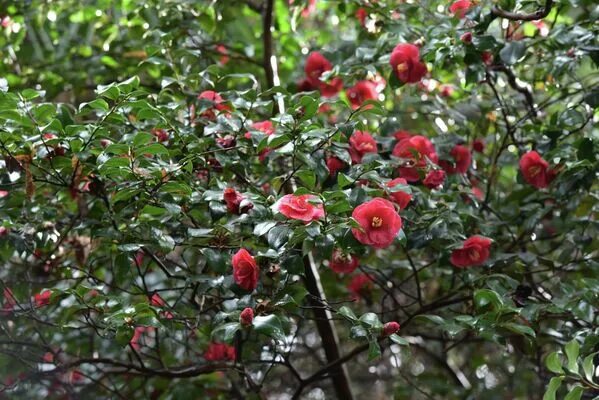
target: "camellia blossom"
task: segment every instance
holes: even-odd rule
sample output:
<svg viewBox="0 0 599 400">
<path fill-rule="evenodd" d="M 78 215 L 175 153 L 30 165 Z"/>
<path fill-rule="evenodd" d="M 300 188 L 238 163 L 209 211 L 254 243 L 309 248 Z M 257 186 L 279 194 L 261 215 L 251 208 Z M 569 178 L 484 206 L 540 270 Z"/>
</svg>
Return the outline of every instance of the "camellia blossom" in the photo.
<svg viewBox="0 0 599 400">
<path fill-rule="evenodd" d="M 168 305 L 166 303 L 158 293 L 154 293 L 151 297 L 150 299 L 150 303 L 152 306 L 159 307 L 164 307 Z"/>
<path fill-rule="evenodd" d="M 419 170 L 423 169 L 426 165 L 426 159 L 428 158 L 431 162 L 436 164 L 438 161 L 438 156 L 434 146 L 428 138 L 420 135 L 416 135 L 401 141 L 396 144 L 392 152 L 392 155 L 407 160 L 407 165 L 399 168 L 400 176 L 404 178 L 409 182 L 414 182 L 420 180 Z"/>
<path fill-rule="evenodd" d="M 367 274 L 358 274 L 351 279 L 347 286 L 349 291 L 352 295 L 352 299 L 369 298 L 370 294 L 374 287 L 374 283 L 372 277 Z"/>
<path fill-rule="evenodd" d="M 528 183 L 538 189 L 545 188 L 549 186 L 558 173 L 553 169 L 549 169 L 549 163 L 542 158 L 537 151 L 529 151 L 522 156 L 519 162 L 520 169 L 524 179 Z"/>
<path fill-rule="evenodd" d="M 168 132 L 164 129 L 158 128 L 154 128 L 151 130 L 151 134 L 155 136 L 157 141 L 160 142 L 164 142 L 168 141 L 169 137 L 169 136 Z"/>
<path fill-rule="evenodd" d="M 430 189 L 435 189 L 441 186 L 445 180 L 446 174 L 444 170 L 438 169 L 429 171 L 422 183 Z"/>
<path fill-rule="evenodd" d="M 450 5 L 449 10 L 453 15 L 460 19 L 464 18 L 466 14 L 471 7 L 472 6 L 472 2 L 468 0 L 460 0 L 456 1 Z"/>
<path fill-rule="evenodd" d="M 235 361 L 236 357 L 235 347 L 222 343 L 211 342 L 208 347 L 204 353 L 204 358 L 208 361 Z"/>
<path fill-rule="evenodd" d="M 453 251 L 450 258 L 450 262 L 456 267 L 463 268 L 480 265 L 484 263 L 489 257 L 490 253 L 491 239 L 477 235 L 471 237 L 464 241 L 462 247 L 454 250 Z"/>
<path fill-rule="evenodd" d="M 203 100 L 207 100 L 215 104 L 209 108 L 202 113 L 201 116 L 208 119 L 213 120 L 216 118 L 216 111 L 226 111 L 230 110 L 230 107 L 224 103 L 224 100 L 220 94 L 214 91 L 210 90 L 206 90 L 198 95 L 198 99 Z"/>
<path fill-rule="evenodd" d="M 251 326 L 253 322 L 254 316 L 254 311 L 252 308 L 246 307 L 240 314 L 240 324 L 244 326 Z"/>
<path fill-rule="evenodd" d="M 352 254 L 346 253 L 339 249 L 335 249 L 333 252 L 332 257 L 329 263 L 329 267 L 336 273 L 350 273 L 354 271 L 359 265 L 359 259 L 356 255 Z"/>
<path fill-rule="evenodd" d="M 404 130 L 399 130 L 393 133 L 394 138 L 399 142 L 405 139 L 408 139 L 413 136 L 414 136 L 414 134 L 408 131 Z"/>
<path fill-rule="evenodd" d="M 326 164 L 329 171 L 330 176 L 335 176 L 337 172 L 344 169 L 346 165 L 345 162 L 334 156 L 331 156 L 326 159 Z"/>
<path fill-rule="evenodd" d="M 244 196 L 233 188 L 226 188 L 223 193 L 223 198 L 226 204 L 227 209 L 229 213 L 235 214 L 239 215 L 247 212 L 253 208 L 253 205 L 250 201 L 246 200 Z"/>
<path fill-rule="evenodd" d="M 480 139 L 475 139 L 472 144 L 472 149 L 477 152 L 481 153 L 484 151 L 485 145 L 484 141 Z"/>
<path fill-rule="evenodd" d="M 354 236 L 360 243 L 377 248 L 385 248 L 391 245 L 402 226 L 402 222 L 401 218 L 390 201 L 382 198 L 375 198 L 358 206 L 352 211 L 352 217 L 360 226 L 360 228 L 352 228 L 352 232 Z"/>
<path fill-rule="evenodd" d="M 358 20 L 359 21 L 361 26 L 364 27 L 366 26 L 366 19 L 368 15 L 368 12 L 362 7 L 361 7 L 356 10 L 355 16 Z"/>
<path fill-rule="evenodd" d="M 34 302 L 37 307 L 41 307 L 46 306 L 50 304 L 50 300 L 52 293 L 53 292 L 49 290 L 45 290 L 40 293 L 34 295 Z"/>
<path fill-rule="evenodd" d="M 284 196 L 276 203 L 275 208 L 282 214 L 288 218 L 295 219 L 308 223 L 324 217 L 324 210 L 322 204 L 313 204 L 311 201 L 317 200 L 316 196 L 307 194 L 299 195 L 288 194 Z"/>
<path fill-rule="evenodd" d="M 325 82 L 320 79 L 323 73 L 332 70 L 333 67 L 329 60 L 317 51 L 313 51 L 308 56 L 304 68 L 309 83 L 312 88 L 318 88 L 324 97 L 331 97 L 337 94 L 343 88 L 343 81 L 339 78 L 333 78 L 329 83 Z"/>
<path fill-rule="evenodd" d="M 134 350 L 139 351 L 141 347 L 141 342 L 144 336 L 144 334 L 148 333 L 153 332 L 154 328 L 152 327 L 141 326 L 137 326 L 134 330 L 134 333 L 129 343 Z"/>
<path fill-rule="evenodd" d="M 400 324 L 395 321 L 391 321 L 384 324 L 382 332 L 382 335 L 386 337 L 398 332 L 400 329 Z"/>
<path fill-rule="evenodd" d="M 412 200 L 412 194 L 399 190 L 397 191 L 393 191 L 389 193 L 390 196 L 393 200 L 402 210 L 407 207 L 408 203 Z M 407 179 L 402 178 L 396 178 L 387 182 L 386 185 L 388 188 L 392 188 L 398 185 L 408 185 Z"/>
<path fill-rule="evenodd" d="M 248 291 L 253 291 L 257 286 L 259 278 L 259 269 L 255 260 L 249 252 L 244 249 L 240 249 L 232 258 L 233 274 L 234 282 L 240 287 Z"/>
<path fill-rule="evenodd" d="M 371 81 L 367 80 L 361 80 L 363 81 L 358 81 L 355 85 L 347 89 L 346 93 L 352 107 L 352 109 L 356 109 L 362 106 L 363 103 L 368 100 L 377 100 L 378 93 L 377 92 L 375 83 Z M 372 105 L 368 105 L 367 107 L 372 109 Z"/>
<path fill-rule="evenodd" d="M 472 42 L 473 36 L 471 32 L 469 31 L 467 31 L 460 36 L 460 40 L 464 43 L 467 44 L 471 44 Z"/>
<path fill-rule="evenodd" d="M 377 144 L 374 138 L 368 132 L 364 131 L 355 131 L 352 135 L 349 140 L 350 147 L 349 151 L 352 163 L 357 164 L 361 163 L 363 156 L 368 153 L 377 153 Z"/>
<path fill-rule="evenodd" d="M 457 145 L 450 151 L 450 155 L 453 159 L 453 163 L 443 160 L 439 163 L 442 168 L 449 174 L 454 174 L 458 173 L 463 174 L 467 172 L 471 164 L 472 156 L 469 148 L 463 145 Z"/>
<path fill-rule="evenodd" d="M 420 61 L 420 57 L 419 48 L 412 44 L 398 44 L 393 50 L 390 57 L 390 64 L 394 72 L 399 80 L 405 83 L 414 83 L 418 82 L 426 75 L 427 71 L 426 65 Z"/>
</svg>

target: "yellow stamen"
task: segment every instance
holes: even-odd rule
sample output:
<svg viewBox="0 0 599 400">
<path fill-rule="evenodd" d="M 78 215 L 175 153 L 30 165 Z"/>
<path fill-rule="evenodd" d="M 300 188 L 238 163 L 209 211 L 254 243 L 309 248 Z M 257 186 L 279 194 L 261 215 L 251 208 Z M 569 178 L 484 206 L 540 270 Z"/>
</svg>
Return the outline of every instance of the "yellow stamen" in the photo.
<svg viewBox="0 0 599 400">
<path fill-rule="evenodd" d="M 381 226 L 382 226 L 383 220 L 382 222 L 382 218 L 378 217 L 373 217 L 371 224 L 372 227 L 377 228 Z"/>
<path fill-rule="evenodd" d="M 400 73 L 405 71 L 409 68 L 407 63 L 399 63 L 396 68 L 399 73 L 400 71 Z"/>
</svg>

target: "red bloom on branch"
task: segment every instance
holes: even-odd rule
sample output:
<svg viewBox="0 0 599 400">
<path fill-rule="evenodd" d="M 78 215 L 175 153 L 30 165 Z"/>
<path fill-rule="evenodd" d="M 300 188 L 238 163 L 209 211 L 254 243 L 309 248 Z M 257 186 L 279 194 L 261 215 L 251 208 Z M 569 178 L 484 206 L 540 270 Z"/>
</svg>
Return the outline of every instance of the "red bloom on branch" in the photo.
<svg viewBox="0 0 599 400">
<path fill-rule="evenodd" d="M 412 199 L 412 195 L 403 191 L 399 190 L 398 191 L 390 192 L 390 196 L 397 205 L 402 209 L 406 208 L 408 204 Z M 386 183 L 387 188 L 392 188 L 398 185 L 409 185 L 405 178 L 396 178 Z"/>
<path fill-rule="evenodd" d="M 223 193 L 223 198 L 226 204 L 227 209 L 229 213 L 236 214 L 242 214 L 247 212 L 253 208 L 253 204 L 247 200 L 245 198 L 242 194 L 238 192 L 233 188 L 226 188 Z"/>
<path fill-rule="evenodd" d="M 289 218 L 303 221 L 307 223 L 324 217 L 324 210 L 322 204 L 314 204 L 309 201 L 314 200 L 318 197 L 311 195 L 301 195 L 297 196 L 292 194 L 289 194 L 282 197 L 276 204 L 276 209 L 282 214 Z"/>
<path fill-rule="evenodd" d="M 354 276 L 347 286 L 349 291 L 354 299 L 365 298 L 369 298 L 370 294 L 374 287 L 373 280 L 368 274 L 360 274 L 355 276 Z"/>
<path fill-rule="evenodd" d="M 462 19 L 471 7 L 472 6 L 472 2 L 468 0 L 459 0 L 454 2 L 454 3 L 450 5 L 449 10 L 452 14 L 458 18 Z"/>
<path fill-rule="evenodd" d="M 219 60 L 220 65 L 224 65 L 228 63 L 229 59 L 227 48 L 224 45 L 220 44 L 216 46 L 216 50 L 221 56 Z"/>
<path fill-rule="evenodd" d="M 11 289 L 7 287 L 5 287 L 3 291 L 3 301 L 2 308 L 0 311 L 0 315 L 7 313 L 13 310 L 17 303 L 16 299 Z"/>
<path fill-rule="evenodd" d="M 248 251 L 244 249 L 240 249 L 232 258 L 233 276 L 235 283 L 240 287 L 248 291 L 252 291 L 257 287 L 259 276 L 259 269 L 255 260 Z"/>
<path fill-rule="evenodd" d="M 414 83 L 418 82 L 426 75 L 427 71 L 426 65 L 420 61 L 419 48 L 412 44 L 398 44 L 391 53 L 390 64 L 394 72 L 399 80 L 405 83 Z"/>
<path fill-rule="evenodd" d="M 468 44 L 472 43 L 473 36 L 471 32 L 468 31 L 468 32 L 463 33 L 460 37 L 460 39 L 463 43 Z"/>
<path fill-rule="evenodd" d="M 410 132 L 405 130 L 399 130 L 395 132 L 394 131 L 393 135 L 395 139 L 399 142 L 405 139 L 408 139 L 414 135 Z"/>
<path fill-rule="evenodd" d="M 438 161 L 438 156 L 432 143 L 429 139 L 423 136 L 418 135 L 402 140 L 396 144 L 392 152 L 393 155 L 407 160 L 407 165 L 399 168 L 399 174 L 409 182 L 414 182 L 420 180 L 419 170 L 426 167 L 426 160 L 427 158 L 432 162 L 436 164 Z"/>
<path fill-rule="evenodd" d="M 153 331 L 154 327 L 138 326 L 134 328 L 134 334 L 131 339 L 130 342 L 131 348 L 132 346 L 134 350 L 139 351 L 141 347 L 142 344 L 139 342 L 142 341 L 143 337 L 146 332 L 148 333 Z"/>
<path fill-rule="evenodd" d="M 371 81 L 366 80 L 362 80 L 357 82 L 353 87 L 347 89 L 346 93 L 352 107 L 352 109 L 356 109 L 360 107 L 365 101 L 370 100 L 377 100 L 378 94 L 375 83 Z M 372 105 L 369 105 L 368 108 L 372 108 Z"/>
<path fill-rule="evenodd" d="M 168 132 L 164 129 L 158 128 L 154 128 L 151 130 L 151 134 L 155 136 L 158 142 L 164 142 L 168 141 L 169 137 L 169 136 Z"/>
<path fill-rule="evenodd" d="M 481 236 L 476 235 L 471 237 L 464 241 L 461 248 L 453 250 L 450 260 L 453 265 L 460 268 L 464 268 L 483 264 L 488 258 L 490 254 L 491 239 Z"/>
<path fill-rule="evenodd" d="M 327 167 L 329 170 L 330 176 L 334 176 L 339 171 L 344 169 L 346 165 L 343 161 L 336 157 L 332 156 L 331 156 L 326 159 L 326 163 Z"/>
<path fill-rule="evenodd" d="M 358 8 L 355 14 L 356 17 L 360 23 L 361 27 L 365 27 L 366 23 L 366 20 L 368 13 L 365 8 L 359 7 L 361 8 Z"/>
<path fill-rule="evenodd" d="M 314 87 L 318 87 L 321 83 L 320 78 L 324 72 L 332 70 L 333 67 L 330 61 L 319 52 L 315 51 L 309 54 L 306 60 L 304 68 L 305 73 L 307 77 L 310 82 Z"/>
<path fill-rule="evenodd" d="M 423 184 L 430 189 L 435 189 L 442 185 L 445 180 L 446 176 L 445 171 L 439 169 L 437 170 L 432 170 L 428 173 L 423 181 Z"/>
<path fill-rule="evenodd" d="M 450 174 L 454 174 L 458 173 L 463 174 L 467 172 L 471 164 L 472 156 L 470 151 L 467 146 L 461 145 L 457 145 L 450 151 L 450 155 L 453 159 L 453 164 L 447 161 L 441 161 L 440 164 L 445 171 Z"/>
<path fill-rule="evenodd" d="M 475 139 L 472 144 L 472 147 L 474 151 L 481 153 L 484 151 L 485 145 L 483 140 L 479 139 Z"/>
<path fill-rule="evenodd" d="M 485 65 L 492 65 L 494 60 L 494 58 L 493 53 L 492 53 L 489 51 L 483 51 L 481 54 L 481 59 Z"/>
<path fill-rule="evenodd" d="M 150 299 L 150 303 L 152 306 L 159 307 L 164 307 L 168 305 L 166 303 L 158 293 L 154 293 L 151 297 Z"/>
<path fill-rule="evenodd" d="M 390 201 L 380 198 L 374 198 L 374 199 L 360 205 L 353 210 L 352 216 L 360 226 L 360 228 L 352 228 L 352 232 L 355 238 L 363 244 L 378 248 L 386 248 L 391 244 L 400 230 L 402 225 L 401 218 Z"/>
<path fill-rule="evenodd" d="M 198 95 L 198 99 L 202 100 L 206 100 L 215 104 L 200 115 L 203 117 L 211 120 L 215 119 L 216 115 L 215 111 L 227 111 L 231 108 L 225 103 L 222 97 L 219 93 L 211 90 L 206 90 Z"/>
<path fill-rule="evenodd" d="M 525 181 L 531 185 L 538 189 L 545 188 L 553 181 L 557 174 L 555 170 L 549 168 L 549 163 L 545 160 L 535 151 L 529 151 L 522 156 L 519 162 L 520 169 Z"/>
<path fill-rule="evenodd" d="M 204 358 L 208 361 L 235 361 L 236 357 L 235 347 L 222 343 L 218 343 L 212 342 L 209 346 L 204 353 Z"/>
<path fill-rule="evenodd" d="M 368 132 L 362 131 L 355 131 L 352 135 L 349 140 L 350 147 L 349 152 L 351 157 L 352 163 L 357 164 L 361 163 L 363 156 L 368 153 L 377 153 L 377 145 L 375 140 Z"/>
<path fill-rule="evenodd" d="M 243 310 L 240 314 L 240 324 L 244 326 L 251 326 L 253 322 L 254 317 L 254 313 L 253 309 L 248 307 Z"/>
<path fill-rule="evenodd" d="M 52 292 L 50 290 L 46 290 L 42 292 L 34 295 L 34 300 L 35 304 L 37 307 L 41 307 L 49 305 Z"/>
<path fill-rule="evenodd" d="M 355 255 L 346 253 L 339 249 L 335 249 L 333 252 L 332 257 L 329 263 L 329 267 L 336 273 L 350 273 L 354 271 L 359 265 L 359 258 Z"/>
<path fill-rule="evenodd" d="M 391 321 L 384 324 L 383 328 L 382 335 L 386 337 L 398 332 L 400 329 L 400 324 L 395 321 Z"/>
</svg>

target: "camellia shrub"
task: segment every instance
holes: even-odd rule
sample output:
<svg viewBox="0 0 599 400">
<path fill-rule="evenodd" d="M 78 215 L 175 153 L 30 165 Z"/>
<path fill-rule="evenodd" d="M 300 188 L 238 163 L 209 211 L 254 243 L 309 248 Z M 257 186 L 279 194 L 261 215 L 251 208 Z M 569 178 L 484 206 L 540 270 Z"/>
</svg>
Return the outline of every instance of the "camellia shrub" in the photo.
<svg viewBox="0 0 599 400">
<path fill-rule="evenodd" d="M 189 0 L 4 1 L 0 10 L 0 399 L 591 399 L 599 393 L 598 363 L 599 252 L 598 199 L 599 6 L 592 0 L 411 1 Z"/>
</svg>

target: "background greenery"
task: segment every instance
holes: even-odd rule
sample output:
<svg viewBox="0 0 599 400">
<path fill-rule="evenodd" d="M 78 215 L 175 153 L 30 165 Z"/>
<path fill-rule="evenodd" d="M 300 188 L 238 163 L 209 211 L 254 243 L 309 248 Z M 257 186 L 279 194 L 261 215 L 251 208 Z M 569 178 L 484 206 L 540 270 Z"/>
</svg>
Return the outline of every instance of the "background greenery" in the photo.
<svg viewBox="0 0 599 400">
<path fill-rule="evenodd" d="M 316 1 L 313 11 L 308 2 L 165 0 L 0 1 L 0 150 L 4 160 L 0 172 L 2 235 L 0 242 L 2 304 L 5 308 L 0 317 L 0 398 L 150 398 L 154 399 L 263 398 L 340 398 L 339 364 L 345 366 L 354 398 L 517 399 L 592 398 L 597 395 L 598 308 L 597 169 L 599 82 L 598 6 L 595 1 L 479 1 L 464 20 L 451 17 L 447 1 Z M 393 176 L 398 161 L 389 156 L 399 128 L 430 137 L 443 160 L 455 143 L 485 142 L 467 175 L 450 175 L 440 191 L 412 184 L 413 203 L 400 213 L 405 225 L 394 245 L 378 252 L 360 245 L 350 236 L 351 210 L 371 197 L 383 196 L 382 183 Z M 313 50 L 322 51 L 347 89 L 357 81 L 379 75 L 389 83 L 371 107 L 352 110 L 343 91 L 338 97 L 321 98 L 317 92 L 296 93 L 307 54 Z M 328 219 L 306 226 L 272 212 L 271 204 L 293 189 L 318 195 L 325 204 Z M 423 84 L 401 86 L 390 76 L 389 55 L 396 44 L 417 42 L 430 71 Z M 347 138 L 357 129 L 372 132 L 380 152 L 330 178 L 324 160 L 329 153 L 349 161 Z M 449 264 L 450 251 L 474 233 L 494 239 L 491 258 L 484 266 L 460 271 Z M 524 183 L 518 171 L 519 156 L 534 148 L 561 171 L 549 189 L 537 190 Z M 251 295 L 233 285 L 230 258 L 241 246 L 251 251 L 261 265 L 261 286 Z M 338 276 L 326 266 L 334 246 L 350 249 L 361 257 L 360 271 Z M 316 326 L 325 308 L 332 313 L 340 361 L 329 355 Z M 221 194 L 226 187 L 234 187 L 255 204 L 251 212 L 239 216 L 228 214 Z M 207 362 L 202 355 L 211 341 L 232 343 L 238 352 L 237 362 Z M 196 97 L 204 90 L 218 90 L 232 111 L 213 120 L 202 113 L 213 105 Z M 370 295 L 353 302 L 346 284 L 359 273 L 369 273 L 376 279 Z M 255 131 L 250 141 L 242 138 L 253 122 L 269 119 L 276 125 L 276 134 L 268 138 Z M 252 329 L 242 329 L 236 321 L 243 307 L 254 307 L 258 316 Z M 534 13 L 539 10 L 544 25 L 502 18 L 506 12 Z M 381 323 L 396 320 L 403 326 L 397 337 L 379 338 Z M 309 280 L 320 279 L 328 300 L 319 302 L 306 289 Z M 37 307 L 31 297 L 45 289 L 52 290 L 49 306 Z M 153 327 L 144 333 L 140 350 L 130 344 L 136 327 Z M 236 137 L 235 146 L 223 149 L 216 138 Z M 152 129 L 166 130 L 169 140 L 157 143 Z M 360 6 L 369 14 L 364 28 L 355 16 Z M 148 298 L 158 292 L 168 306 L 151 305 Z M 263 163 L 256 155 L 266 147 L 275 149 Z M 474 34 L 471 46 L 459 40 L 466 30 Z M 444 97 L 440 85 L 452 85 L 453 93 Z M 482 52 L 491 52 L 494 61 L 482 63 Z M 305 275 L 310 264 L 319 272 L 315 278 Z M 472 195 L 473 185 L 483 192 L 482 199 Z"/>
</svg>

